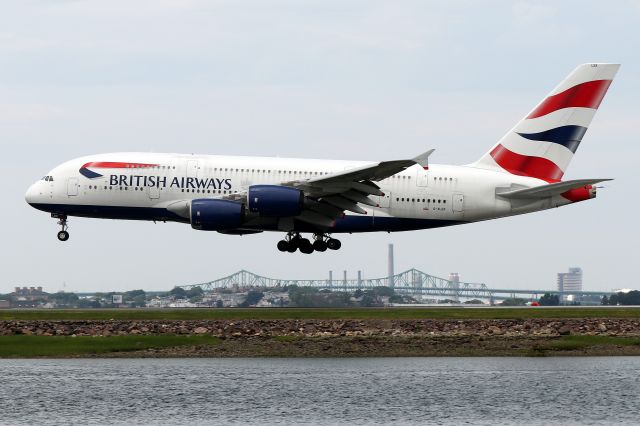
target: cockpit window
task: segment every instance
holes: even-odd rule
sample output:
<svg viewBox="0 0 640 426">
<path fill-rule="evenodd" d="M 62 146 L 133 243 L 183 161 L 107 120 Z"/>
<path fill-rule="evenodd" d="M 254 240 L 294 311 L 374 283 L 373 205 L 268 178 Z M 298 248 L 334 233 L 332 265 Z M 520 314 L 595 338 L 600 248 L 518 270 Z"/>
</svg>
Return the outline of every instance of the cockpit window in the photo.
<svg viewBox="0 0 640 426">
<path fill-rule="evenodd" d="M 42 180 L 51 182 L 54 181 L 53 177 L 51 176 L 46 176 L 42 178 Z"/>
</svg>

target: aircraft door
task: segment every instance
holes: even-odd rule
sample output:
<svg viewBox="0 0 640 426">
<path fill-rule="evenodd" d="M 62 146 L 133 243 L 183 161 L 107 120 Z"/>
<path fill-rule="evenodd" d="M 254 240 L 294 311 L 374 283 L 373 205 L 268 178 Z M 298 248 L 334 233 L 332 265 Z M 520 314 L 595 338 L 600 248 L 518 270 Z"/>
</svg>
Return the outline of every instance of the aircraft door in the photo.
<svg viewBox="0 0 640 426">
<path fill-rule="evenodd" d="M 424 187 L 428 186 L 428 179 L 429 175 L 428 170 L 426 170 L 422 168 L 421 168 L 417 170 L 416 183 L 416 185 L 420 187 Z"/>
<path fill-rule="evenodd" d="M 77 196 L 78 194 L 78 187 L 79 187 L 77 178 L 69 178 L 67 182 L 67 195 L 70 196 Z"/>
<path fill-rule="evenodd" d="M 464 198 L 463 194 L 458 193 L 454 193 L 452 197 L 452 206 L 453 212 L 463 212 L 464 210 Z"/>
<path fill-rule="evenodd" d="M 187 168 L 186 173 L 187 177 L 197 177 L 198 173 L 198 161 L 194 160 L 189 160 L 187 163 Z"/>
<path fill-rule="evenodd" d="M 378 204 L 378 207 L 383 208 L 388 208 L 390 207 L 391 193 L 386 193 L 386 191 L 384 196 L 374 196 L 370 197 Z"/>
<path fill-rule="evenodd" d="M 160 192 L 159 187 L 155 186 L 149 186 L 148 189 L 149 192 L 148 193 L 150 199 L 152 200 L 156 200 L 160 198 Z"/>
</svg>

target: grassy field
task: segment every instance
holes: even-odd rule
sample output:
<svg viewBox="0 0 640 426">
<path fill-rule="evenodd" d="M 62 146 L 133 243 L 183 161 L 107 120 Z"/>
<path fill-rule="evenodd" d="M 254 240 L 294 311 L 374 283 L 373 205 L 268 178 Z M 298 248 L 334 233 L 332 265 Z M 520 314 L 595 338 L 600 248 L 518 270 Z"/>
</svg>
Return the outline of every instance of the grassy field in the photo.
<svg viewBox="0 0 640 426">
<path fill-rule="evenodd" d="M 206 344 L 211 345 L 217 343 L 221 340 L 213 336 L 146 335 L 134 335 L 102 337 L 82 336 L 75 337 L 67 336 L 42 336 L 13 335 L 9 336 L 0 336 L 0 358 L 23 357 L 57 357 L 78 356 L 94 354 L 104 354 L 116 352 L 128 352 L 149 349 L 158 349 L 172 347 L 200 345 Z"/>
<path fill-rule="evenodd" d="M 593 348 L 609 348 L 614 355 L 616 352 L 615 347 L 634 346 L 640 346 L 640 338 L 636 337 L 624 337 L 596 335 L 577 335 L 575 336 L 563 336 L 557 339 L 551 341 L 547 341 L 535 347 L 531 350 L 526 351 L 527 355 L 536 356 L 546 356 L 564 352 L 565 351 L 587 351 Z"/>
<path fill-rule="evenodd" d="M 26 310 L 0 310 L 0 320 L 235 320 L 250 319 L 265 320 L 288 319 L 515 319 L 538 318 L 640 318 L 640 308 L 627 308 L 623 307 L 603 308 L 595 307 L 591 308 L 575 307 L 543 308 L 538 307 L 518 308 L 459 308 L 437 307 L 435 308 L 371 308 L 325 309 L 303 308 L 193 309 L 122 309 Z"/>
</svg>

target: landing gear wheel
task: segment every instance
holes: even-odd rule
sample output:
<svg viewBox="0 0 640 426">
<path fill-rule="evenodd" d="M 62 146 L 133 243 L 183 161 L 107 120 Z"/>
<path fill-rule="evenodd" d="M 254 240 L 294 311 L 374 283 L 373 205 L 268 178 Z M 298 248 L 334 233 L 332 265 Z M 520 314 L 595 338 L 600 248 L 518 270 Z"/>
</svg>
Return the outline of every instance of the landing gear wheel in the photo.
<svg viewBox="0 0 640 426">
<path fill-rule="evenodd" d="M 286 252 L 287 251 L 289 247 L 289 243 L 285 240 L 282 240 L 278 242 L 277 245 L 278 250 L 282 252 Z"/>
<path fill-rule="evenodd" d="M 295 252 L 299 247 L 299 242 L 300 238 L 298 237 L 291 237 L 288 242 L 288 246 L 287 251 L 291 253 Z"/>
<path fill-rule="evenodd" d="M 69 234 L 67 231 L 68 227 L 67 222 L 67 216 L 65 215 L 60 215 L 52 213 L 52 217 L 59 219 L 57 223 L 57 224 L 61 226 L 61 230 L 58 232 L 57 237 L 59 241 L 67 241 L 69 238 Z"/>
<path fill-rule="evenodd" d="M 328 248 L 332 250 L 336 250 L 340 249 L 341 245 L 341 244 L 340 240 L 332 238 L 329 238 L 326 244 Z"/>
<path fill-rule="evenodd" d="M 308 239 L 304 238 L 300 238 L 299 241 L 299 248 L 302 253 L 309 254 L 313 253 L 314 249 L 311 243 Z"/>
<path fill-rule="evenodd" d="M 321 240 L 315 240 L 313 244 L 313 248 L 314 250 L 319 252 L 323 252 L 327 250 L 327 244 L 325 241 Z"/>
</svg>

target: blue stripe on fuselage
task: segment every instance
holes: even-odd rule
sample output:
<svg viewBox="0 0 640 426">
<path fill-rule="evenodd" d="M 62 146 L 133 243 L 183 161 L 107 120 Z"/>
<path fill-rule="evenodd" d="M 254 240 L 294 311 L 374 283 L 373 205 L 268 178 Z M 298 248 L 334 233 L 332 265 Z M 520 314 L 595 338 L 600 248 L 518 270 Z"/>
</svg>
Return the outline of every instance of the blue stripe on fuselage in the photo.
<svg viewBox="0 0 640 426">
<path fill-rule="evenodd" d="M 34 203 L 30 206 L 40 210 L 61 215 L 109 219 L 171 221 L 189 223 L 188 219 L 179 216 L 163 208 L 140 207 L 104 206 L 61 204 Z M 443 227 L 466 223 L 462 221 L 448 220 L 384 217 L 378 217 L 366 215 L 358 216 L 349 215 L 336 220 L 334 227 L 324 232 L 333 233 L 370 232 L 386 231 L 391 232 L 405 231 Z M 295 231 L 302 232 L 318 232 L 322 230 L 310 224 L 300 221 L 295 221 Z M 259 229 L 264 230 L 278 231 L 276 220 L 272 226 L 266 225 L 260 226 Z M 243 229 L 251 229 L 251 227 L 243 227 Z"/>
</svg>

